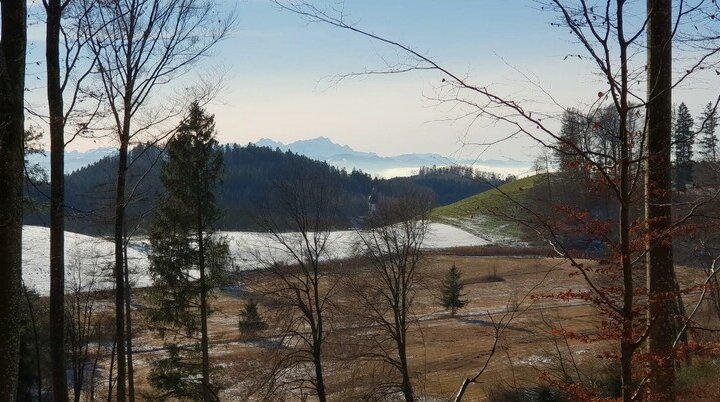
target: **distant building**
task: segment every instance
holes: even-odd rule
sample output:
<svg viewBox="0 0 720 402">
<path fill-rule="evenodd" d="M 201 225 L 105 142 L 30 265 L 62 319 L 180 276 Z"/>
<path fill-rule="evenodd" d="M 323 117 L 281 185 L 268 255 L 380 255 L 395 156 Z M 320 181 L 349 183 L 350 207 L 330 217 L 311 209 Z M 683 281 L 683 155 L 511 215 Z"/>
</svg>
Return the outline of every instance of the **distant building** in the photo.
<svg viewBox="0 0 720 402">
<path fill-rule="evenodd" d="M 372 214 L 376 212 L 379 199 L 379 197 L 377 192 L 375 188 L 374 187 L 368 199 L 368 206 L 369 214 Z"/>
</svg>

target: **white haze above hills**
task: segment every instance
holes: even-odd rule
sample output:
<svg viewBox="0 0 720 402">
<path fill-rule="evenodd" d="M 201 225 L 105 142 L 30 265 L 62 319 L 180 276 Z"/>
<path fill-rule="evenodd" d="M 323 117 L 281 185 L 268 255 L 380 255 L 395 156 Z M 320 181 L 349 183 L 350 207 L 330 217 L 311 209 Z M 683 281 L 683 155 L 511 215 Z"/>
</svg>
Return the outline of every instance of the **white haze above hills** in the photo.
<svg viewBox="0 0 720 402">
<path fill-rule="evenodd" d="M 456 159 L 432 153 L 412 153 L 393 156 L 380 156 L 372 152 L 364 152 L 356 151 L 346 145 L 336 144 L 326 137 L 318 137 L 313 139 L 300 140 L 285 144 L 271 139 L 263 138 L 253 144 L 260 146 L 265 146 L 273 149 L 277 148 L 283 151 L 289 151 L 306 156 L 312 159 L 323 161 L 340 168 L 351 170 L 355 168 L 374 175 L 387 178 L 412 175 L 417 173 L 420 167 L 443 166 L 456 164 L 471 165 L 480 170 L 496 172 L 503 175 L 512 174 L 518 176 L 526 175 L 531 168 L 532 162 L 507 159 L 490 159 L 486 160 L 464 159 Z"/>
<path fill-rule="evenodd" d="M 68 174 L 93 163 L 107 156 L 115 155 L 117 152 L 116 148 L 107 147 L 103 147 L 84 151 L 65 151 L 65 173 Z M 28 156 L 28 162 L 33 165 L 37 164 L 49 173 L 50 165 L 50 161 L 49 152 L 44 153 L 32 154 Z"/>
<path fill-rule="evenodd" d="M 380 156 L 372 152 L 364 152 L 356 151 L 346 145 L 336 144 L 326 137 L 318 137 L 313 139 L 299 140 L 288 144 L 264 138 L 254 143 L 258 146 L 264 146 L 303 155 L 315 160 L 324 161 L 339 168 L 344 168 L 348 170 L 358 169 L 375 176 L 387 178 L 412 175 L 417 173 L 420 167 L 443 166 L 455 164 L 472 165 L 480 170 L 496 172 L 502 175 L 512 174 L 518 176 L 526 175 L 530 169 L 531 163 L 526 161 L 495 159 L 482 160 L 456 159 L 445 157 L 438 154 L 424 153 L 411 153 L 394 156 Z M 114 155 L 117 151 L 113 148 L 105 147 L 84 151 L 66 151 L 65 158 L 65 173 L 68 174 L 108 156 Z M 33 154 L 28 157 L 30 163 L 39 165 L 49 173 L 49 154 Z"/>
</svg>

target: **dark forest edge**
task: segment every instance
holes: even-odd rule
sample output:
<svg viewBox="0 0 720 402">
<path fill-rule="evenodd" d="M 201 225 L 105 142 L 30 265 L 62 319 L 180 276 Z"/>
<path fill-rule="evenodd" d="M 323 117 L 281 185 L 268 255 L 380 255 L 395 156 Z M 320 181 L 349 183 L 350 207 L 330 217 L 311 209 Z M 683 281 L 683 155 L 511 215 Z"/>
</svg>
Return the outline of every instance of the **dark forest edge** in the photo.
<svg viewBox="0 0 720 402">
<path fill-rule="evenodd" d="M 224 144 L 220 146 L 225 163 L 225 170 L 218 194 L 218 205 L 225 215 L 217 224 L 219 230 L 240 231 L 259 231 L 257 220 L 264 207 L 273 205 L 273 189 L 277 181 L 290 172 L 301 170 L 314 172 L 311 177 L 329 175 L 342 200 L 335 222 L 337 229 L 356 227 L 358 220 L 368 212 L 368 197 L 374 193 L 390 197 L 417 191 L 429 192 L 435 206 L 443 206 L 485 191 L 514 179 L 514 177 L 479 171 L 467 166 L 423 167 L 413 176 L 387 179 L 374 177 L 360 170 L 349 171 L 288 151 L 253 145 Z M 65 176 L 67 230 L 90 235 L 107 235 L 112 229 L 112 199 L 117 160 L 117 156 L 109 156 Z M 160 167 L 164 152 L 161 147 L 140 145 L 131 150 L 129 158 L 132 162 L 127 176 L 130 188 L 138 186 L 137 196 L 128 207 L 129 221 L 145 230 L 157 198 L 164 190 L 159 178 Z M 25 191 L 30 203 L 24 215 L 24 224 L 47 226 L 49 185 L 41 174 L 26 182 Z"/>
</svg>

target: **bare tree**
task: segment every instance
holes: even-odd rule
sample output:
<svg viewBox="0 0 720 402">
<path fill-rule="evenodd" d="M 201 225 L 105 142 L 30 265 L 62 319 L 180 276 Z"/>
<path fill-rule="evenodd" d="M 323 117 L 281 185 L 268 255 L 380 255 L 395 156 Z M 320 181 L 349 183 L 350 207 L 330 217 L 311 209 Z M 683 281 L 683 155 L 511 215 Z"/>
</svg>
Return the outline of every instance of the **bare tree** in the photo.
<svg viewBox="0 0 720 402">
<path fill-rule="evenodd" d="M 81 401 L 83 394 L 86 396 L 85 400 L 91 400 L 96 376 L 98 372 L 98 361 L 103 343 L 98 339 L 102 331 L 104 313 L 98 306 L 99 292 L 101 283 L 104 279 L 102 257 L 92 248 L 77 250 L 70 257 L 69 271 L 71 278 L 68 284 L 68 295 L 64 313 L 67 318 L 67 342 L 72 382 L 73 400 L 77 402 Z M 97 342 L 97 351 L 93 350 L 92 342 Z"/>
<path fill-rule="evenodd" d="M 407 336 L 408 328 L 412 322 L 411 313 L 419 278 L 418 270 L 422 257 L 422 245 L 428 229 L 429 212 L 432 204 L 431 199 L 427 194 L 411 194 L 395 199 L 383 199 L 375 212 L 366 219 L 366 228 L 358 232 L 359 242 L 359 252 L 366 257 L 371 269 L 367 278 L 367 283 L 356 292 L 361 302 L 360 311 L 364 311 L 372 327 L 377 327 L 377 333 L 369 336 L 375 344 L 370 353 L 392 367 L 400 377 L 399 383 L 387 382 L 387 388 L 393 388 L 402 392 L 406 401 L 410 402 L 416 400 L 415 392 L 412 385 L 407 353 L 408 341 Z M 389 340 L 394 347 L 386 346 Z"/>
<path fill-rule="evenodd" d="M 330 330 L 334 293 L 338 282 L 326 274 L 331 265 L 333 240 L 330 235 L 339 217 L 339 197 L 328 170 L 312 171 L 308 168 L 290 172 L 285 172 L 285 176 L 276 182 L 274 193 L 275 205 L 260 218 L 259 224 L 269 237 L 265 255 L 257 254 L 258 261 L 270 266 L 265 276 L 269 285 L 258 284 L 260 291 L 274 299 L 276 304 L 283 310 L 280 337 L 291 349 L 276 356 L 276 362 L 264 382 L 271 392 L 275 389 L 288 389 L 304 393 L 308 388 L 322 401 L 327 400 L 324 373 L 324 346 Z M 304 375 L 302 367 L 310 364 L 312 374 Z"/>
<path fill-rule="evenodd" d="M 194 64 L 209 53 L 212 47 L 225 37 L 233 22 L 233 15 L 220 15 L 213 0 L 133 0 L 101 3 L 87 16 L 88 26 L 102 28 L 90 39 L 90 46 L 97 62 L 97 75 L 104 91 L 110 115 L 112 137 L 117 141 L 119 150 L 115 200 L 115 302 L 118 366 L 117 398 L 124 402 L 126 391 L 127 343 L 133 337 L 126 333 L 125 289 L 124 264 L 125 209 L 129 201 L 126 187 L 127 169 L 134 162 L 128 160 L 128 150 L 131 142 L 150 137 L 157 141 L 171 134 L 173 130 L 163 129 L 167 123 L 183 112 L 191 99 L 183 98 L 184 102 L 169 102 L 154 110 L 150 110 L 151 98 L 164 86 L 190 70 Z M 134 400 L 134 391 L 131 384 L 130 401 Z"/>
<path fill-rule="evenodd" d="M 51 287 L 50 298 L 51 336 L 53 392 L 55 400 L 60 401 L 67 400 L 67 386 L 64 353 L 64 287 L 65 283 L 64 228 L 64 150 L 67 143 L 86 131 L 97 112 L 97 103 L 88 110 L 77 111 L 87 98 L 82 92 L 82 84 L 94 67 L 93 57 L 86 61 L 85 49 L 88 39 L 81 36 L 83 31 L 91 38 L 93 27 L 79 27 L 94 3 L 85 1 L 59 0 L 42 0 L 46 13 L 46 58 L 48 114 L 48 122 L 50 134 L 51 183 L 50 198 L 50 259 Z M 67 140 L 65 128 L 69 120 L 75 120 L 76 124 L 75 132 Z M 69 102 L 65 104 L 64 96 L 68 88 L 70 93 Z"/>
<path fill-rule="evenodd" d="M 51 299 L 50 308 L 52 364 L 52 386 L 54 399 L 58 401 L 67 401 L 67 386 L 65 364 L 64 334 L 65 328 L 64 299 L 65 287 L 64 246 L 64 213 L 63 209 L 64 187 L 64 118 L 59 49 L 62 12 L 63 6 L 60 0 L 43 1 L 47 16 L 46 29 L 47 95 L 50 115 L 51 165 L 50 247 Z"/>
<path fill-rule="evenodd" d="M 672 139 L 672 49 L 673 31 L 672 2 L 668 0 L 659 0 L 647 2 L 647 124 L 647 163 L 645 207 L 648 230 L 647 274 L 649 303 L 647 316 L 649 329 L 648 340 L 648 351 L 657 364 L 651 362 L 648 389 L 650 397 L 659 400 L 675 400 L 675 391 L 674 343 L 677 330 L 675 315 L 677 311 L 675 293 L 677 280 L 675 276 L 673 256 L 671 163 L 670 159 Z"/>
<path fill-rule="evenodd" d="M 3 1 L 0 6 L 0 183 L 2 190 L 0 197 L 0 277 L 0 323 L 0 391 L 0 395 L 10 396 L 15 395 L 18 382 L 19 352 L 19 316 L 22 299 L 22 193 L 24 156 L 24 117 L 25 69 L 27 34 L 26 15 L 26 0 Z"/>
<path fill-rule="evenodd" d="M 40 326 L 36 316 L 36 307 L 38 296 L 34 291 L 28 289 L 23 282 L 23 291 L 25 298 L 27 309 L 27 317 L 30 321 L 34 346 L 34 364 L 36 369 L 37 397 L 38 401 L 42 401 L 43 389 L 43 382 L 41 356 L 41 342 L 38 327 Z M 22 382 L 19 380 L 18 393 L 18 398 L 19 400 L 22 393 Z M 29 388 L 25 393 L 29 393 Z"/>
</svg>

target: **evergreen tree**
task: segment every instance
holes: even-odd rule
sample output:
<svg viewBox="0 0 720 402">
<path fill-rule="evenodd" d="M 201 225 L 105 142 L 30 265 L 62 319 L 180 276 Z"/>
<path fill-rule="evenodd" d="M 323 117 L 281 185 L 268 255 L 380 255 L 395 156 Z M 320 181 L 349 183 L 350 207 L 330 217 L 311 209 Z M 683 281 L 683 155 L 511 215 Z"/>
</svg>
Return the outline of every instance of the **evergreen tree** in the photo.
<svg viewBox="0 0 720 402">
<path fill-rule="evenodd" d="M 677 189 L 683 190 L 688 184 L 692 182 L 693 170 L 693 148 L 694 138 L 693 127 L 694 123 L 690 113 L 686 105 L 682 103 L 678 106 L 674 131 L 675 154 L 676 162 L 676 183 Z"/>
<path fill-rule="evenodd" d="M 253 299 L 249 299 L 243 312 L 241 312 L 239 324 L 239 329 L 242 334 L 252 335 L 267 328 L 267 325 L 260 316 L 257 308 L 259 304 Z"/>
<path fill-rule="evenodd" d="M 717 162 L 718 160 L 718 140 L 715 131 L 718 123 L 715 109 L 712 103 L 708 103 L 700 119 L 702 137 L 700 140 L 700 147 L 701 145 L 700 153 L 704 161 Z"/>
<path fill-rule="evenodd" d="M 154 297 L 155 306 L 151 318 L 164 339 L 168 356 L 153 363 L 149 379 L 152 385 L 169 397 L 209 400 L 218 400 L 211 382 L 208 352 L 207 318 L 210 313 L 208 299 L 211 289 L 220 281 L 228 259 L 227 241 L 214 235 L 213 225 L 220 215 L 214 192 L 219 182 L 223 168 L 222 154 L 215 138 L 214 117 L 205 113 L 197 103 L 193 103 L 185 120 L 180 126 L 174 138 L 169 141 L 167 149 L 167 160 L 162 167 L 161 179 L 166 191 L 158 203 L 153 227 L 150 234 L 152 249 L 150 269 L 156 290 Z"/>
<path fill-rule="evenodd" d="M 451 315 L 455 315 L 457 310 L 463 307 L 467 304 L 467 300 L 463 299 L 464 295 L 462 292 L 464 285 L 461 279 L 461 274 L 454 263 L 446 274 L 443 283 L 442 295 L 440 299 L 442 306 L 447 310 L 451 310 Z"/>
</svg>

